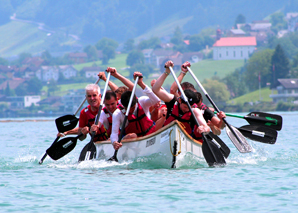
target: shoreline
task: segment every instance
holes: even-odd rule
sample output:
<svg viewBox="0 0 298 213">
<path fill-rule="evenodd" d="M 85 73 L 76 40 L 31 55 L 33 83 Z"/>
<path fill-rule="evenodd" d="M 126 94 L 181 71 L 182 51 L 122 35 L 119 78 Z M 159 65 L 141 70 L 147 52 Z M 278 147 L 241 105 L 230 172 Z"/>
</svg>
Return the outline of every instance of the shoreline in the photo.
<svg viewBox="0 0 298 213">
<path fill-rule="evenodd" d="M 12 119 L 8 119 L 6 120 L 0 120 L 0 123 L 15 122 L 44 122 L 49 121 L 53 121 L 56 119 L 26 119 L 20 120 L 14 119 L 16 120 Z"/>
</svg>

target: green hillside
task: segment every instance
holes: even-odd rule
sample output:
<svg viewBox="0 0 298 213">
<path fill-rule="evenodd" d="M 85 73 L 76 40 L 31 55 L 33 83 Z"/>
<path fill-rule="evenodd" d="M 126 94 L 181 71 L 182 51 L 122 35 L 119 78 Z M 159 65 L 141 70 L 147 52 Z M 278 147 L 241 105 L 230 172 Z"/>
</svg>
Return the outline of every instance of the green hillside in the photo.
<svg viewBox="0 0 298 213">
<path fill-rule="evenodd" d="M 217 60 L 215 61 L 210 59 L 208 60 L 203 60 L 197 63 L 193 64 L 192 64 L 191 68 L 194 73 L 197 77 L 201 83 L 204 79 L 208 79 L 214 77 L 212 76 L 217 76 L 221 78 L 225 77 L 227 74 L 231 73 L 236 70 L 235 69 L 243 66 L 245 61 L 241 60 Z M 184 77 L 183 82 L 186 81 L 193 83 L 196 86 L 196 82 L 191 78 L 193 77 L 189 74 L 188 74 Z M 173 77 L 169 76 L 166 80 L 166 85 L 170 86 L 174 80 Z M 175 74 L 179 75 L 180 71 Z"/>
<path fill-rule="evenodd" d="M 4 25 L 0 26 L 0 57 L 6 57 L 19 54 L 23 52 L 29 52 L 33 53 L 43 50 L 38 47 L 44 42 L 47 37 L 47 33 L 42 31 L 38 29 L 36 25 L 32 25 L 32 24 L 14 21 L 12 21 Z"/>
<path fill-rule="evenodd" d="M 147 32 L 140 36 L 134 39 L 136 43 L 144 39 L 149 39 L 149 38 L 158 36 L 160 37 L 167 36 L 173 34 L 176 27 L 178 26 L 181 28 L 189 22 L 194 17 L 190 16 L 192 17 L 188 17 L 180 19 L 176 17 L 174 17 L 168 20 L 166 20 L 162 22 L 153 28 L 148 30 Z"/>
<path fill-rule="evenodd" d="M 40 26 L 38 24 L 16 21 L 10 21 L 9 23 L 0 26 L 0 57 L 7 57 L 16 56 L 24 52 L 31 53 L 32 55 L 40 53 L 45 50 L 49 50 L 50 53 L 57 52 L 61 52 L 72 51 L 72 45 L 76 43 L 77 41 L 70 37 L 66 37 L 66 35 L 60 31 L 55 31 L 55 33 L 49 34 L 49 32 L 39 29 Z"/>
<path fill-rule="evenodd" d="M 272 89 L 271 91 L 268 87 L 266 88 L 262 88 L 260 91 L 258 90 L 255 91 L 244 95 L 231 100 L 226 103 L 234 105 L 238 104 L 242 104 L 246 102 L 255 102 L 260 101 L 260 97 L 261 97 L 261 101 L 266 102 L 272 102 L 272 100 L 269 96 L 271 93 L 272 95 Z M 277 91 L 275 90 L 273 90 L 273 94 L 277 94 Z"/>
<path fill-rule="evenodd" d="M 103 69 L 107 67 L 115 67 L 118 69 L 116 70 L 121 70 L 121 68 L 123 68 L 127 67 L 126 62 L 127 54 L 117 54 L 115 58 L 116 59 L 111 59 L 107 65 L 102 65 L 102 62 L 100 61 L 84 63 L 75 65 L 73 66 L 78 70 L 80 70 L 85 67 L 89 67 L 95 64 L 98 66 L 103 68 Z"/>
<path fill-rule="evenodd" d="M 237 68 L 243 66 L 244 60 L 225 60 L 227 61 L 220 60 L 216 61 L 210 60 L 203 60 L 197 63 L 192 64 L 191 68 L 200 81 L 203 81 L 204 79 L 211 78 L 215 75 L 221 78 L 232 72 Z M 129 71 L 125 69 L 127 66 L 125 61 L 126 61 L 127 54 L 118 54 L 115 59 L 110 60 L 108 65 L 101 65 L 101 61 L 85 63 L 83 64 L 73 65 L 76 69 L 80 70 L 84 67 L 92 66 L 95 63 L 104 69 L 108 66 L 116 67 L 118 71 L 125 77 L 129 77 Z M 174 81 L 173 76 L 168 76 L 164 84 L 164 87 L 169 88 Z M 151 81 L 153 78 L 158 78 L 159 71 L 156 70 L 155 77 L 149 77 L 148 79 L 144 79 L 144 82 L 149 86 Z M 188 81 L 196 85 L 196 82 L 192 78 L 190 74 L 185 76 L 184 81 Z M 112 78 L 111 80 L 117 84 L 117 85 L 121 85 L 121 83 Z M 179 75 L 180 71 L 175 74 Z"/>
</svg>

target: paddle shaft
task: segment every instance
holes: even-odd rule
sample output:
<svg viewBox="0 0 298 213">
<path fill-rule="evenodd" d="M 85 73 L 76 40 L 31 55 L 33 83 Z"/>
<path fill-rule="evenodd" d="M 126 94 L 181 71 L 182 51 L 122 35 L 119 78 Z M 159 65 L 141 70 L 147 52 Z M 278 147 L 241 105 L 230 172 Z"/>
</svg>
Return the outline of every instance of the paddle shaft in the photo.
<svg viewBox="0 0 298 213">
<path fill-rule="evenodd" d="M 86 100 L 86 96 L 83 101 L 81 103 L 77 109 L 74 114 L 74 116 L 76 116 L 80 109 L 82 107 Z M 39 162 L 39 164 L 42 164 L 44 160 L 47 156 L 47 153 L 45 153 Z M 57 142 L 60 137 L 57 137 L 54 141 L 51 146 L 55 143 Z M 98 83 L 100 79 L 99 77 L 95 83 L 95 84 L 99 84 Z"/>
<path fill-rule="evenodd" d="M 184 91 L 181 86 L 176 76 L 172 67 L 169 67 L 170 71 L 171 71 L 172 75 L 174 78 L 182 97 L 187 104 L 188 107 L 191 113 L 191 114 L 195 120 L 196 124 L 198 127 L 200 126 L 198 121 L 196 117 L 188 100 L 188 99 L 184 93 Z M 204 133 L 201 133 L 203 140 L 203 145 L 206 144 L 207 144 L 208 148 L 211 152 L 213 157 L 214 157 L 215 161 L 218 162 L 223 161 L 219 159 L 218 159 L 214 151 L 211 147 L 211 146 Z M 209 164 L 214 164 L 214 162 L 206 162 Z M 224 162 L 221 163 L 225 163 L 224 158 L 223 160 Z M 205 159 L 207 160 L 206 156 Z"/>
<path fill-rule="evenodd" d="M 98 124 L 102 109 L 106 93 L 108 85 L 110 78 L 111 73 L 109 71 L 107 78 L 104 89 L 100 104 L 97 116 L 95 121 L 95 125 L 97 125 Z M 92 147 L 95 135 L 96 135 L 96 133 L 94 130 L 91 135 L 91 139 L 89 143 L 89 144 L 85 157 L 90 156 L 92 155 L 87 155 L 91 153 L 87 153 L 90 152 L 91 152 Z"/>
<path fill-rule="evenodd" d="M 139 77 L 140 76 L 137 76 L 135 81 L 134 85 L 130 98 L 127 109 L 126 108 L 126 112 L 124 120 L 122 125 L 120 134 L 118 138 L 118 139 L 119 144 L 121 142 L 125 127 L 131 106 L 135 92 L 137 83 L 138 83 Z M 118 162 L 117 156 L 118 150 L 115 150 L 114 155 L 108 160 L 113 160 Z M 113 141 L 112 142 L 113 144 Z"/>
<path fill-rule="evenodd" d="M 263 123 L 269 123 L 276 124 L 277 120 L 275 119 L 269 119 L 261 117 L 251 116 L 247 117 L 249 116 L 242 116 L 228 113 L 224 113 L 228 116 L 231 117 L 241 118 L 247 120 L 256 121 L 254 122 L 259 122 L 259 121 Z M 213 113 L 217 113 L 216 111 Z"/>
<path fill-rule="evenodd" d="M 187 67 L 188 70 L 199 86 L 203 92 L 206 96 L 207 98 L 216 110 L 217 111 L 219 112 L 220 111 L 211 98 L 208 94 L 207 92 L 201 84 L 190 68 L 191 67 Z M 227 119 L 223 118 L 222 119 L 224 122 L 226 124 L 233 134 L 241 144 L 243 144 L 241 140 L 230 125 L 226 120 Z"/>
</svg>

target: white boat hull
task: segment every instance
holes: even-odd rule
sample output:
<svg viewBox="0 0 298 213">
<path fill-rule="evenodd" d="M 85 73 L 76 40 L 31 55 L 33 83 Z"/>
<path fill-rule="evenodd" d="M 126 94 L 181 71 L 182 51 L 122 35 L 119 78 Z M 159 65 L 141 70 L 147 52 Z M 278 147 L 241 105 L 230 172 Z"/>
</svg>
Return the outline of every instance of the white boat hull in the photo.
<svg viewBox="0 0 298 213">
<path fill-rule="evenodd" d="M 163 156 L 165 161 L 169 163 L 169 165 L 175 164 L 176 159 L 174 156 L 182 155 L 182 156 L 188 152 L 190 152 L 199 157 L 203 158 L 202 147 L 202 143 L 193 139 L 191 136 L 186 133 L 179 122 L 173 120 L 173 122 L 150 135 L 133 139 L 122 140 L 122 146 L 119 150 L 117 156 L 119 162 L 126 160 L 132 160 L 141 157 L 149 156 L 154 154 L 158 154 Z M 115 151 L 110 141 L 95 142 L 96 150 L 96 159 L 105 159 L 107 160 L 113 156 Z M 174 146 L 175 142 L 176 144 L 177 151 L 174 151 Z"/>
</svg>

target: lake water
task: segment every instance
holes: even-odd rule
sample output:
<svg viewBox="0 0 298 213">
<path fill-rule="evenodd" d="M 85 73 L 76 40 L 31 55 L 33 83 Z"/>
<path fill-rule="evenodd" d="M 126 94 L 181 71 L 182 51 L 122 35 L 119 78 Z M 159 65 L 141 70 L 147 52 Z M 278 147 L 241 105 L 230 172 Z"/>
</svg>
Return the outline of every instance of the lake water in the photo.
<svg viewBox="0 0 298 213">
<path fill-rule="evenodd" d="M 273 145 L 265 144 L 248 140 L 253 148 L 253 152 L 248 154 L 240 154 L 223 130 L 221 137 L 232 150 L 225 167 L 209 168 L 205 161 L 190 154 L 184 157 L 178 169 L 163 168 L 154 157 L 142 158 L 120 164 L 101 161 L 95 161 L 76 163 L 81 150 L 90 138 L 78 143 L 73 151 L 58 161 L 53 161 L 48 157 L 41 166 L 37 163 L 56 137 L 56 128 L 54 120 L 50 121 L 0 122 L 0 174 L 0 212 L 245 212 L 267 212 L 271 211 L 282 212 L 297 212 L 298 206 L 298 112 L 273 112 L 283 116 L 283 128 L 279 133 L 277 142 Z M 235 118 L 228 118 L 229 123 L 237 127 L 247 124 L 246 120 Z"/>
</svg>

